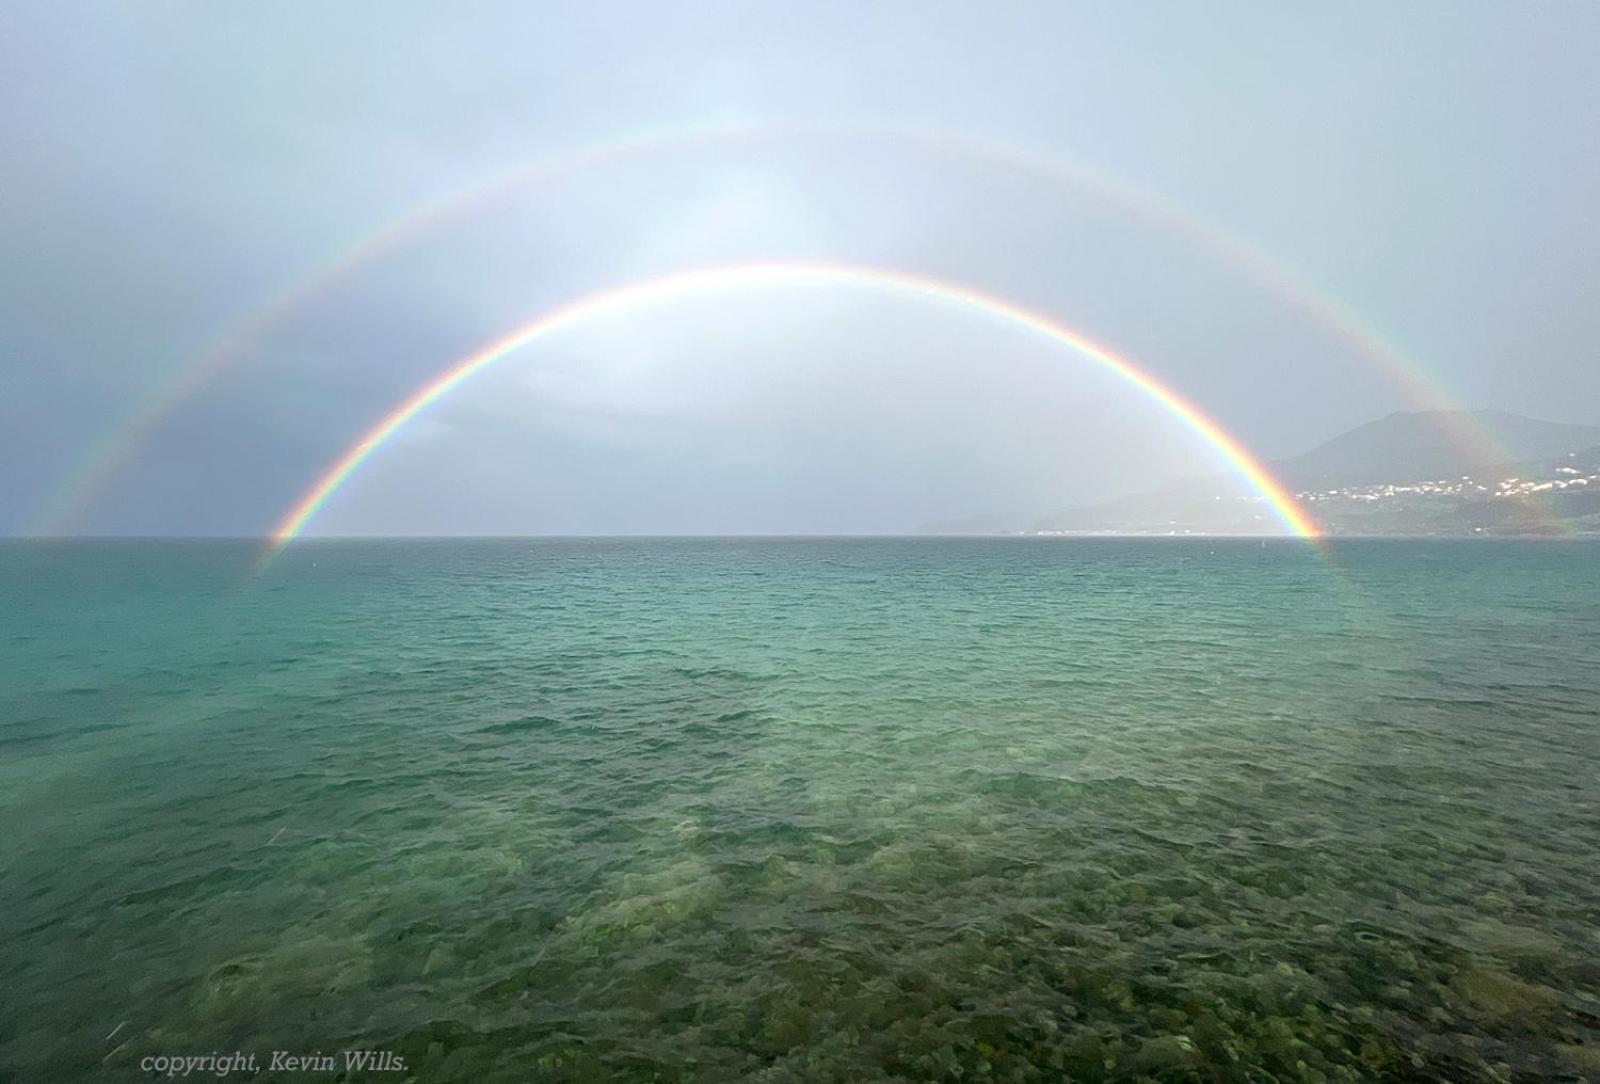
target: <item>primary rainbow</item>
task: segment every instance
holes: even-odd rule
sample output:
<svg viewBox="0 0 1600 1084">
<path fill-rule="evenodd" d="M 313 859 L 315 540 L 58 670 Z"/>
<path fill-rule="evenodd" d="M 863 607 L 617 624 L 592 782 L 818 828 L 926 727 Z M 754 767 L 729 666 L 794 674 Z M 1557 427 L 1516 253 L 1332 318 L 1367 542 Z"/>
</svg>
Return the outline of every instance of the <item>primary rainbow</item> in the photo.
<svg viewBox="0 0 1600 1084">
<path fill-rule="evenodd" d="M 1254 455 L 1200 408 L 1126 358 L 1070 328 L 1003 299 L 960 285 L 888 269 L 833 263 L 776 262 L 739 264 L 680 272 L 590 294 L 543 315 L 453 363 L 395 407 L 330 464 L 273 528 L 263 563 L 302 532 L 317 513 L 366 460 L 412 419 L 479 371 L 545 335 L 609 309 L 650 298 L 705 289 L 774 281 L 807 281 L 872 287 L 927 297 L 975 309 L 1035 333 L 1071 349 L 1113 373 L 1153 399 L 1199 437 L 1262 497 L 1292 534 L 1308 540 L 1320 537 L 1319 529 Z"/>
</svg>

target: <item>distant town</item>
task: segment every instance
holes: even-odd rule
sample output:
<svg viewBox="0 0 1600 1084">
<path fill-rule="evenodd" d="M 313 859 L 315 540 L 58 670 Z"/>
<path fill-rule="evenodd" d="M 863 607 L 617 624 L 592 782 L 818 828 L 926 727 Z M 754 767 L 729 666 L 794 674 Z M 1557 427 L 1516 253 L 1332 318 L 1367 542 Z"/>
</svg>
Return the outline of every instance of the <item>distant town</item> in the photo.
<svg viewBox="0 0 1600 1084">
<path fill-rule="evenodd" d="M 1579 487 L 1600 486 L 1600 468 L 1589 468 L 1588 472 L 1578 467 L 1563 465 L 1552 468 L 1555 477 L 1535 478 L 1510 477 L 1497 480 L 1480 480 L 1471 475 L 1463 475 L 1457 480 L 1444 479 L 1399 485 L 1393 484 L 1370 485 L 1297 492 L 1297 500 L 1308 503 L 1337 499 L 1372 501 L 1422 495 L 1445 496 L 1489 496 L 1501 498 L 1522 498 Z"/>
<path fill-rule="evenodd" d="M 1334 535 L 1456 537 L 1600 536 L 1600 427 L 1544 422 L 1500 412 L 1400 412 L 1357 428 L 1300 456 L 1268 465 L 1326 532 Z M 1057 513 L 1014 533 L 1044 536 L 1121 535 L 1252 535 L 1274 531 L 1276 520 L 1260 496 L 1240 493 L 1236 484 L 1215 477 L 1194 479 L 1159 491 Z M 1462 447 L 1453 435 L 1465 429 L 1496 432 L 1500 453 Z"/>
</svg>

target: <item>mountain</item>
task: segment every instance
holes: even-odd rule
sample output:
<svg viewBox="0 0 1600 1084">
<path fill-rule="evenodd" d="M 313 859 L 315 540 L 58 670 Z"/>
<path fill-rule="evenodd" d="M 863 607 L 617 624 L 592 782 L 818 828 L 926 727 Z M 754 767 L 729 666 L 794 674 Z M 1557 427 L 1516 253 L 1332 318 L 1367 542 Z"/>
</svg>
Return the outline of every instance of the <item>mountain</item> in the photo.
<svg viewBox="0 0 1600 1084">
<path fill-rule="evenodd" d="M 1302 502 L 1325 529 L 1336 534 L 1471 536 L 1600 532 L 1600 427 L 1546 422 L 1501 411 L 1398 412 L 1352 430 L 1298 456 L 1266 464 L 1271 473 Z M 1220 475 L 1188 481 L 1121 500 L 1061 511 L 1034 523 L 1022 533 L 1249 534 L 1276 531 L 1276 521 L 1259 497 L 1240 494 L 1236 479 Z"/>
<path fill-rule="evenodd" d="M 1297 490 L 1392 483 L 1399 484 L 1444 478 L 1455 478 L 1496 465 L 1540 461 L 1600 445 L 1600 426 L 1583 426 L 1541 421 L 1501 411 L 1396 412 L 1345 433 L 1301 455 L 1271 464 L 1272 472 L 1286 487 Z"/>
</svg>

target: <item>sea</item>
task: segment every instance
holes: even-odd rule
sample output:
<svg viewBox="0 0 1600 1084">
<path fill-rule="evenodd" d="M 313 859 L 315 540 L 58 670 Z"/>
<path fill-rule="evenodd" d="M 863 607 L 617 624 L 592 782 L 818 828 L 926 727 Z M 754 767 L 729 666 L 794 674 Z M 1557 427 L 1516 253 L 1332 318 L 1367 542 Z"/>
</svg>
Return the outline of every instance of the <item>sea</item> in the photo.
<svg viewBox="0 0 1600 1084">
<path fill-rule="evenodd" d="M 1600 1079 L 1600 543 L 1577 541 L 1332 541 L 1186 539 L 683 539 L 303 541 L 264 564 L 259 543 L 236 541 L 17 541 L 0 544 L 0 1079 L 17 1082 L 164 1079 L 503 1081 L 1512 1081 Z"/>
</svg>

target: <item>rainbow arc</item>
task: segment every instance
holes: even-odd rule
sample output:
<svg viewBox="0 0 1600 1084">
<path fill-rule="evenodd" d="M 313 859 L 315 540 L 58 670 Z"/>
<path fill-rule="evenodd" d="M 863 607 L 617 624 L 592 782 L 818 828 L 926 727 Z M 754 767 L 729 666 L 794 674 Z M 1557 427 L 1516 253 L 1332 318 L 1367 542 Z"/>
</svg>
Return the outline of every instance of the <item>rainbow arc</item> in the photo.
<svg viewBox="0 0 1600 1084">
<path fill-rule="evenodd" d="M 718 126 L 669 126 L 643 130 L 514 165 L 423 205 L 332 255 L 283 288 L 204 348 L 186 357 L 83 452 L 58 481 L 31 523 L 30 534 L 66 532 L 158 427 L 300 308 L 410 240 L 533 185 L 645 155 L 770 139 L 805 139 L 898 143 L 999 166 L 1065 186 L 1192 243 L 1238 274 L 1285 301 L 1392 380 L 1412 404 L 1425 409 L 1453 409 L 1457 403 L 1424 368 L 1348 306 L 1308 282 L 1262 248 L 1163 197 L 1082 166 L 957 133 L 932 132 L 869 124 L 831 125 L 792 121 Z M 1466 447 L 1495 449 L 1498 444 L 1488 430 L 1463 420 L 1454 435 Z"/>
<path fill-rule="evenodd" d="M 1191 401 L 1131 360 L 1074 329 L 1004 299 L 961 285 L 889 269 L 843 264 L 786 262 L 730 265 L 680 272 L 590 294 L 546 313 L 450 364 L 384 415 L 324 469 L 274 526 L 263 562 L 305 531 L 316 515 L 376 452 L 413 419 L 485 368 L 563 328 L 645 300 L 756 283 L 816 282 L 892 291 L 974 310 L 1040 336 L 1112 373 L 1154 402 L 1201 439 L 1227 467 L 1264 499 L 1289 533 L 1304 539 L 1317 539 L 1321 531 L 1290 494 L 1245 446 Z"/>
</svg>

